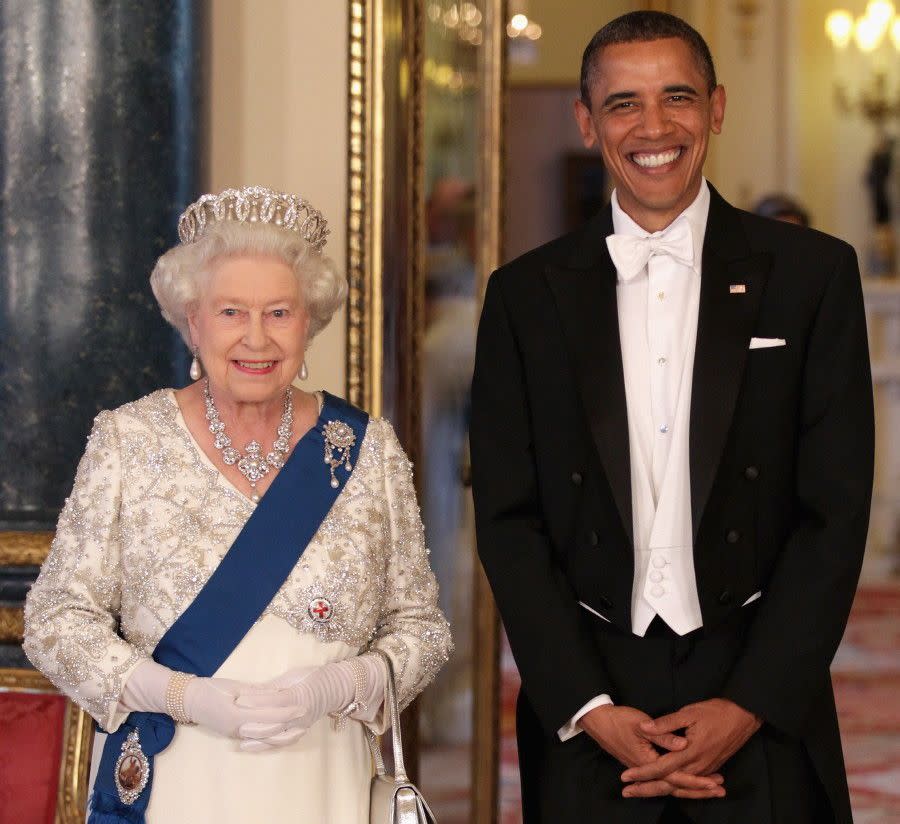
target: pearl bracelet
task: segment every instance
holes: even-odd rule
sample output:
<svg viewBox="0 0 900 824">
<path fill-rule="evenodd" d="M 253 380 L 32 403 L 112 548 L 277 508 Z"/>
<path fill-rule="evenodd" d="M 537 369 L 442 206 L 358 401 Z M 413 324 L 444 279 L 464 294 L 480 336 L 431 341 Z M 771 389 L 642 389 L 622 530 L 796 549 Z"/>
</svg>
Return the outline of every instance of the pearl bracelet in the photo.
<svg viewBox="0 0 900 824">
<path fill-rule="evenodd" d="M 354 697 L 344 708 L 337 712 L 329 714 L 333 721 L 333 726 L 336 731 L 343 729 L 349 717 L 357 712 L 364 712 L 367 708 L 366 704 L 361 700 L 367 689 L 367 677 L 365 667 L 358 655 L 347 662 L 351 669 L 354 681 Z"/>
<path fill-rule="evenodd" d="M 194 723 L 187 715 L 184 706 L 184 696 L 187 685 L 196 676 L 190 673 L 174 672 L 168 682 L 165 696 L 166 712 L 177 724 L 190 725 Z"/>
</svg>

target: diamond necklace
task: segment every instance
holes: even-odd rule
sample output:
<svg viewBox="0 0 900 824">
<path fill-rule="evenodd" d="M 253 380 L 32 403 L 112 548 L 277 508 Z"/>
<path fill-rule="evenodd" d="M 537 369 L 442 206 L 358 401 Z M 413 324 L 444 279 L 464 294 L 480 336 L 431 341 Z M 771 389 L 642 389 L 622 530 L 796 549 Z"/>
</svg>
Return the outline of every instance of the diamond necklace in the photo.
<svg viewBox="0 0 900 824">
<path fill-rule="evenodd" d="M 290 443 L 293 427 L 293 402 L 290 387 L 285 389 L 284 407 L 273 448 L 265 457 L 262 456 L 260 443 L 254 440 L 247 444 L 243 454 L 233 447 L 231 438 L 225 433 L 225 425 L 220 418 L 209 388 L 209 381 L 207 377 L 204 384 L 204 397 L 209 430 L 214 436 L 214 447 L 221 452 L 224 463 L 230 466 L 237 463 L 237 468 L 248 481 L 252 489 L 251 500 L 258 503 L 260 497 L 257 491 L 257 482 L 267 475 L 271 468 L 279 469 L 284 466 L 286 456 L 290 450 Z"/>
</svg>

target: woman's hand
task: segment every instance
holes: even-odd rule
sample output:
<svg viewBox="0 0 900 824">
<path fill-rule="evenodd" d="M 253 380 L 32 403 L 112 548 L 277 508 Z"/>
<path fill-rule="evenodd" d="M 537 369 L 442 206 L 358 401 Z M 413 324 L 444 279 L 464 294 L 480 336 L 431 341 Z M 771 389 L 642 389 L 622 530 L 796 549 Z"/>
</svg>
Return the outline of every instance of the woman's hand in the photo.
<svg viewBox="0 0 900 824">
<path fill-rule="evenodd" d="M 221 678 L 198 678 L 190 678 L 185 687 L 183 697 L 184 716 L 190 721 L 227 737 L 239 739 L 241 726 L 245 724 L 277 725 L 277 732 L 269 742 L 275 745 L 288 743 L 303 734 L 302 719 L 298 719 L 298 707 L 286 703 L 280 695 L 251 707 L 242 707 L 235 703 L 239 696 L 259 692 L 271 694 L 273 685 L 290 686 L 277 681 L 267 685 L 258 685 Z M 120 709 L 124 712 L 137 711 L 167 713 L 166 694 L 174 671 L 148 658 L 137 666 L 127 680 L 120 702 Z"/>
<path fill-rule="evenodd" d="M 270 728 L 277 728 L 278 733 L 296 732 L 294 740 L 304 732 L 299 707 L 286 705 L 282 702 L 262 701 L 253 706 L 241 706 L 236 702 L 239 697 L 253 694 L 260 690 L 260 686 L 222 678 L 194 678 L 189 681 L 184 692 L 184 709 L 186 717 L 195 723 L 226 737 L 241 738 L 240 729 L 247 724 L 266 725 Z"/>
<path fill-rule="evenodd" d="M 285 728 L 284 724 L 252 721 L 240 726 L 241 749 L 247 751 L 259 751 L 295 741 L 300 735 L 292 735 L 298 728 L 304 732 L 328 713 L 336 713 L 346 709 L 356 700 L 360 704 L 351 712 L 352 717 L 364 712 L 366 717 L 374 717 L 383 700 L 386 677 L 385 665 L 375 656 L 364 655 L 314 668 L 303 667 L 291 670 L 263 687 L 240 695 L 236 702 L 239 707 L 251 709 L 278 706 L 295 712 L 292 728 Z M 357 674 L 361 679 L 357 685 Z"/>
<path fill-rule="evenodd" d="M 297 704 L 301 712 L 306 712 L 307 708 L 297 695 L 293 701 L 289 696 L 293 694 L 288 691 L 298 686 L 308 676 L 320 668 L 316 667 L 297 667 L 286 672 L 277 678 L 258 687 L 254 694 L 267 696 L 276 706 L 291 706 L 292 703 Z M 306 733 L 311 723 L 305 723 L 305 718 L 299 718 L 296 726 L 278 731 L 278 727 L 268 727 L 275 733 L 264 738 L 255 737 L 259 734 L 254 727 L 241 731 L 242 740 L 239 749 L 249 752 L 262 752 L 292 744 Z M 249 732 L 254 737 L 246 737 Z"/>
</svg>

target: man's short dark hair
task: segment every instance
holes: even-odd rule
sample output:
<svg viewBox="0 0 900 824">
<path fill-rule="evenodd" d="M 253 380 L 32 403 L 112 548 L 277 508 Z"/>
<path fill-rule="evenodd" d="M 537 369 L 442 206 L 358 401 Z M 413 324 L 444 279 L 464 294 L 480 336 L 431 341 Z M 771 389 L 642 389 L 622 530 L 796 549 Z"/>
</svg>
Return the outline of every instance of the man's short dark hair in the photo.
<svg viewBox="0 0 900 824">
<path fill-rule="evenodd" d="M 708 45 L 699 33 L 682 19 L 667 13 L 655 11 L 636 11 L 618 17 L 603 26 L 593 37 L 584 51 L 581 68 L 580 87 L 582 102 L 590 109 L 591 103 L 590 92 L 595 76 L 599 54 L 605 47 L 617 44 L 675 38 L 684 41 L 690 48 L 698 67 L 706 79 L 709 93 L 713 91 L 717 84 L 713 61 Z"/>
</svg>

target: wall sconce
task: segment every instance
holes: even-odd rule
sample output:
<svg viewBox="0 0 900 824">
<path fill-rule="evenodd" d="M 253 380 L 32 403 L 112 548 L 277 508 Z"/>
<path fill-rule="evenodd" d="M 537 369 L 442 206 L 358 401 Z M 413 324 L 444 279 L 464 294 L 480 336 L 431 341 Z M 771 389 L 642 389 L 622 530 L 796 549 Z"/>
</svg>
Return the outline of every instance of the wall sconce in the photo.
<svg viewBox="0 0 900 824">
<path fill-rule="evenodd" d="M 856 18 L 848 11 L 841 9 L 832 11 L 826 18 L 825 30 L 838 56 L 837 62 L 839 78 L 835 85 L 835 96 L 839 107 L 846 112 L 858 110 L 881 131 L 889 119 L 900 116 L 900 94 L 895 91 L 892 97 L 889 87 L 889 67 L 895 75 L 900 53 L 900 17 L 896 12 L 894 3 L 889 0 L 870 0 L 864 14 Z M 852 99 L 840 75 L 845 73 L 851 46 L 871 66 L 874 73 L 874 81 L 869 89 L 862 89 L 856 101 Z"/>
<path fill-rule="evenodd" d="M 543 31 L 541 25 L 529 17 L 526 0 L 510 0 L 508 8 L 510 16 L 506 26 L 508 49 L 507 53 L 511 63 L 520 65 L 533 64 L 537 62 L 539 57 L 537 41 L 541 38 Z"/>
<path fill-rule="evenodd" d="M 532 41 L 538 40 L 542 35 L 542 28 L 538 23 L 531 19 L 523 12 L 519 12 L 512 15 L 506 27 L 507 36 L 512 39 L 522 37 Z"/>
<path fill-rule="evenodd" d="M 870 153 L 865 179 L 871 196 L 872 222 L 868 253 L 868 272 L 876 276 L 897 275 L 897 245 L 893 225 L 893 207 L 891 201 L 891 182 L 895 139 L 890 136 L 886 127 L 889 120 L 900 117 L 900 92 L 889 89 L 889 79 L 896 78 L 900 48 L 900 19 L 891 0 L 870 0 L 862 17 L 854 18 L 850 11 L 834 10 L 826 17 L 825 30 L 837 54 L 838 80 L 835 85 L 835 95 L 838 106 L 844 112 L 859 111 L 877 130 L 876 144 Z M 862 89 L 854 102 L 847 90 L 843 78 L 850 66 L 848 61 L 852 43 L 859 56 L 874 73 L 874 81 L 868 89 Z"/>
</svg>

